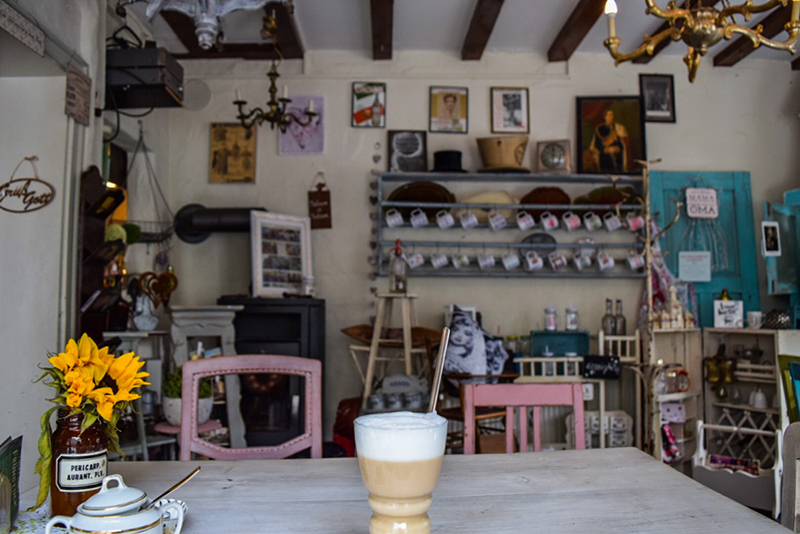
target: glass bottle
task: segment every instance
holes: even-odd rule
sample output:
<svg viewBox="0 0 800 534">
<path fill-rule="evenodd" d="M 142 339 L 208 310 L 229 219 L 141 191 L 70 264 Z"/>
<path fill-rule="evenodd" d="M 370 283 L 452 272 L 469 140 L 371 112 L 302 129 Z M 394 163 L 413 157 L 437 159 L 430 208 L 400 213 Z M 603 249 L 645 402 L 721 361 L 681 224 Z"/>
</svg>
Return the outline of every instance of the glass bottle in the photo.
<svg viewBox="0 0 800 534">
<path fill-rule="evenodd" d="M 104 424 L 99 420 L 81 433 L 81 425 L 84 417 L 83 413 L 71 414 L 69 409 L 59 409 L 57 413 L 56 428 L 52 436 L 52 456 L 50 490 L 52 515 L 73 516 L 77 511 L 77 507 L 100 490 L 103 478 L 107 475 L 108 439 Z"/>
<path fill-rule="evenodd" d="M 555 307 L 551 306 L 545 309 L 545 331 L 557 331 L 557 311 Z"/>
<path fill-rule="evenodd" d="M 626 320 L 623 314 L 622 300 L 617 299 L 616 304 L 616 314 L 614 317 L 615 329 L 615 335 L 620 336 L 626 335 Z"/>
<path fill-rule="evenodd" d="M 718 300 L 731 300 L 731 299 L 726 288 L 724 288 Z"/>
<path fill-rule="evenodd" d="M 565 329 L 568 331 L 574 331 L 578 330 L 579 326 L 579 321 L 578 310 L 571 305 L 566 309 L 565 324 Z"/>
<path fill-rule="evenodd" d="M 606 299 L 606 312 L 601 321 L 603 333 L 607 336 L 615 335 L 616 328 L 615 327 L 615 318 L 613 314 L 613 301 L 610 299 Z"/>
<path fill-rule="evenodd" d="M 394 256 L 391 261 L 390 265 L 389 282 L 389 291 L 392 293 L 407 293 L 407 276 L 406 263 L 402 257 L 401 241 L 397 239 L 394 251 Z"/>
<path fill-rule="evenodd" d="M 518 347 L 518 354 L 522 357 L 530 357 L 531 355 L 530 339 L 530 335 L 524 335 L 520 337 L 520 341 Z"/>
<path fill-rule="evenodd" d="M 379 126 L 381 123 L 381 116 L 382 108 L 379 99 L 378 93 L 376 93 L 373 103 L 371 107 L 372 115 L 371 119 L 373 126 Z"/>
<path fill-rule="evenodd" d="M 506 349 L 510 357 L 514 357 L 518 351 L 519 345 L 518 340 L 518 336 L 514 335 L 509 335 L 506 339 Z"/>
</svg>

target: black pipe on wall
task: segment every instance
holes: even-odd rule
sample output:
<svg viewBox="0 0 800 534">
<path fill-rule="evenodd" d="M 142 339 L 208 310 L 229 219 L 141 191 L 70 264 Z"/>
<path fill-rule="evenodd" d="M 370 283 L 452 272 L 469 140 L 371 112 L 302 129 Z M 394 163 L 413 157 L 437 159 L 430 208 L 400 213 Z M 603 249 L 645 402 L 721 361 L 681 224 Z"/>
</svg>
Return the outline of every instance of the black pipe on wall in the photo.
<svg viewBox="0 0 800 534">
<path fill-rule="evenodd" d="M 202 242 L 214 232 L 250 232 L 250 211 L 267 211 L 262 207 L 246 208 L 207 208 L 199 204 L 188 204 L 179 210 L 174 219 L 175 234 L 184 242 L 195 244 Z"/>
</svg>

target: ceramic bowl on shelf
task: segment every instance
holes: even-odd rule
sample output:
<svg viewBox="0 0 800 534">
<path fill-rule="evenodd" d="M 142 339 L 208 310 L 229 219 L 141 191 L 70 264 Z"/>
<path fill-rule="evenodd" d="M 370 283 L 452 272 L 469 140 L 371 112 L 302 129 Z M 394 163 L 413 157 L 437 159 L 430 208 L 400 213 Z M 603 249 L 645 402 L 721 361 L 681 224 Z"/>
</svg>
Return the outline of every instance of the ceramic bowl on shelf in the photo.
<svg viewBox="0 0 800 534">
<path fill-rule="evenodd" d="M 535 250 L 538 255 L 544 257 L 557 250 L 557 241 L 551 234 L 543 232 L 535 232 L 523 238 L 521 242 L 525 244 L 542 245 L 538 247 L 527 249 L 520 249 L 523 258 L 528 250 Z"/>
<path fill-rule="evenodd" d="M 387 201 L 432 203 L 451 203 L 456 201 L 455 195 L 446 188 L 438 183 L 428 182 L 413 182 L 401 186 L 394 190 L 389 196 Z M 422 208 L 429 220 L 435 220 L 436 214 L 441 208 Z M 405 220 L 409 220 L 411 213 L 415 208 L 407 207 L 396 208 L 402 215 Z"/>
<path fill-rule="evenodd" d="M 568 212 L 571 200 L 568 194 L 559 187 L 544 186 L 535 188 L 520 199 L 520 204 L 537 204 L 566 205 L 565 209 L 561 210 L 557 209 L 545 209 L 525 210 L 533 216 L 538 222 L 544 212 L 548 211 L 560 219 L 564 213 Z"/>
<path fill-rule="evenodd" d="M 635 191 L 633 187 L 629 186 L 617 187 L 609 185 L 596 188 L 589 192 L 574 199 L 573 204 L 577 205 L 600 204 L 608 204 L 635 203 Z M 611 210 L 591 210 L 601 217 L 607 213 L 612 212 Z M 575 209 L 575 213 L 582 215 L 586 210 Z"/>
</svg>

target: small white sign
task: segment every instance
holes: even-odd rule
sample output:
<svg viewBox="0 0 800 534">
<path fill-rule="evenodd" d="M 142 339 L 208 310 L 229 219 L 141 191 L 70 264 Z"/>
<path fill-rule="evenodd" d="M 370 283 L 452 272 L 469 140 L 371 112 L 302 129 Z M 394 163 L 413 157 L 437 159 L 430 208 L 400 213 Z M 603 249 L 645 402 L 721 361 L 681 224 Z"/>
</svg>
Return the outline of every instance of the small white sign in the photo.
<svg viewBox="0 0 800 534">
<path fill-rule="evenodd" d="M 743 301 L 725 300 L 714 300 L 714 328 L 743 328 Z"/>
<path fill-rule="evenodd" d="M 716 189 L 711 188 L 686 188 L 687 211 L 689 218 L 696 218 L 715 219 L 719 217 L 719 209 Z"/>
<path fill-rule="evenodd" d="M 88 127 L 90 119 L 91 85 L 92 85 L 91 78 L 82 73 L 72 65 L 69 65 L 67 71 L 65 105 L 65 114 L 74 119 L 81 124 Z"/>
<path fill-rule="evenodd" d="M 711 255 L 710 251 L 683 251 L 679 253 L 679 278 L 684 281 L 691 282 L 711 282 Z"/>
<path fill-rule="evenodd" d="M 6 31 L 23 44 L 44 58 L 45 46 L 45 37 L 44 32 L 20 13 L 10 6 L 7 2 L 0 0 L 0 28 Z"/>
</svg>

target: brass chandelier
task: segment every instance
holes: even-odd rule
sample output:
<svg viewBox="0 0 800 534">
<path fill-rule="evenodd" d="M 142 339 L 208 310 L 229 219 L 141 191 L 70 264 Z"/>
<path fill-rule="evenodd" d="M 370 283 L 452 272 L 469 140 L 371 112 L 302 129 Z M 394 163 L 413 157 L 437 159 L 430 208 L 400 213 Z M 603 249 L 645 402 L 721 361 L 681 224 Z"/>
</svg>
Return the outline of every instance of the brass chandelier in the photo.
<svg viewBox="0 0 800 534">
<path fill-rule="evenodd" d="M 609 37 L 604 42 L 616 64 L 632 60 L 646 54 L 652 55 L 658 44 L 667 39 L 675 41 L 682 40 L 689 48 L 683 59 L 688 68 L 690 82 L 694 81 L 701 58 L 707 53 L 709 47 L 724 39 L 728 40 L 738 33 L 751 40 L 754 48 L 761 45 L 780 50 L 786 50 L 793 54 L 796 52 L 794 46 L 800 34 L 800 0 L 767 0 L 763 4 L 754 5 L 754 0 L 744 0 L 740 5 L 730 5 L 729 0 L 723 0 L 721 9 L 703 5 L 703 0 L 687 0 L 682 8 L 678 8 L 674 0 L 669 1 L 666 9 L 662 9 L 656 4 L 656 0 L 645 0 L 646 13 L 664 19 L 669 23 L 669 27 L 653 36 L 645 35 L 643 43 L 630 54 L 619 53 L 620 38 L 616 36 L 615 18 L 617 11 L 616 0 L 606 0 L 605 13 L 608 17 L 608 25 Z M 754 29 L 736 23 L 734 16 L 739 15 L 747 22 L 753 14 L 768 11 L 779 6 L 785 7 L 789 1 L 792 1 L 791 18 L 784 26 L 789 38 L 781 42 L 762 36 L 763 27 L 759 24 Z"/>
<path fill-rule="evenodd" d="M 267 122 L 270 124 L 270 128 L 274 130 L 276 125 L 284 134 L 292 121 L 304 128 L 312 123 L 317 114 L 314 110 L 313 100 L 309 100 L 309 107 L 304 111 L 305 120 L 287 111 L 287 105 L 292 102 L 288 95 L 288 88 L 284 85 L 282 98 L 277 98 L 278 91 L 276 81 L 280 76 L 278 69 L 283 60 L 283 56 L 277 43 L 277 24 L 274 11 L 265 17 L 262 32 L 262 37 L 271 39 L 278 60 L 273 59 L 271 67 L 267 74 L 270 80 L 269 94 L 271 99 L 266 103 L 267 110 L 257 107 L 248 112 L 243 109 L 248 104 L 242 97 L 240 90 L 236 89 L 236 99 L 233 103 L 237 106 L 238 112 L 237 118 L 243 127 L 247 128 Z"/>
</svg>

